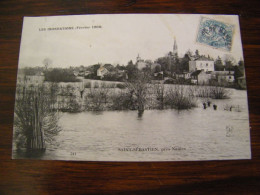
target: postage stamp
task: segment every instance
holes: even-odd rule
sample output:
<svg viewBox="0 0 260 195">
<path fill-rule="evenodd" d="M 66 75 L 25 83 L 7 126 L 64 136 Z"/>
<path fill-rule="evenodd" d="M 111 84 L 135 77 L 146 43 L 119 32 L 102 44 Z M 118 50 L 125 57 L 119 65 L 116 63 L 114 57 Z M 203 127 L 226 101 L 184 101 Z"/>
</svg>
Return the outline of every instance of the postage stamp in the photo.
<svg viewBox="0 0 260 195">
<path fill-rule="evenodd" d="M 232 41 L 234 29 L 234 25 L 229 24 L 218 21 L 211 19 L 203 17 L 201 17 L 200 23 L 199 25 L 197 37 L 196 42 L 210 46 L 219 49 L 223 49 L 229 51 L 231 51 L 232 45 Z"/>
</svg>

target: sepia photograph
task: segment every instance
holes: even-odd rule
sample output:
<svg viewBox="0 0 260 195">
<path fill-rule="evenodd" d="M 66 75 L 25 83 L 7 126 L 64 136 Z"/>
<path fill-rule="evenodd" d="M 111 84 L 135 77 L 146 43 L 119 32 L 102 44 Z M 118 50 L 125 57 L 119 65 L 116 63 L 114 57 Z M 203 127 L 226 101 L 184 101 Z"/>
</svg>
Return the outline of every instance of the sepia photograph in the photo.
<svg viewBox="0 0 260 195">
<path fill-rule="evenodd" d="M 183 161 L 251 159 L 250 134 L 247 93 L 244 61 L 238 15 L 165 14 L 104 14 L 102 15 L 83 15 L 32 17 L 24 17 L 18 66 L 14 115 L 12 159 L 68 160 L 79 161 Z"/>
</svg>

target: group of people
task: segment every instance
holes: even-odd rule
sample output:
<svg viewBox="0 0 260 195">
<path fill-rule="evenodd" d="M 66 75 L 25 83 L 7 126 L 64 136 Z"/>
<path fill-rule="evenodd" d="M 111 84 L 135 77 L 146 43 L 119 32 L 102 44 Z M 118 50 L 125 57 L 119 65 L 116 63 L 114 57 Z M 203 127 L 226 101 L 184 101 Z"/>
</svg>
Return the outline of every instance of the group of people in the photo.
<svg viewBox="0 0 260 195">
<path fill-rule="evenodd" d="M 203 108 L 206 109 L 206 108 L 211 106 L 211 102 L 209 100 L 208 102 L 204 102 L 203 104 Z M 217 105 L 215 104 L 213 104 L 213 109 L 216 110 L 217 110 Z"/>
</svg>

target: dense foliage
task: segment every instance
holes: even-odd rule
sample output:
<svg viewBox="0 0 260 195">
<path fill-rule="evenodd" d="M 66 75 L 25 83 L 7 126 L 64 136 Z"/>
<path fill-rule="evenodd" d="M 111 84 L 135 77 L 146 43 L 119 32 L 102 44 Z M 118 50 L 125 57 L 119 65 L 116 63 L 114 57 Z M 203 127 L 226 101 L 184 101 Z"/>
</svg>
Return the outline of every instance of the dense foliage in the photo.
<svg viewBox="0 0 260 195">
<path fill-rule="evenodd" d="M 45 77 L 45 81 L 54 82 L 77 82 L 78 80 L 74 74 L 70 70 L 66 69 L 54 68 L 55 69 L 45 71 L 44 73 Z"/>
</svg>

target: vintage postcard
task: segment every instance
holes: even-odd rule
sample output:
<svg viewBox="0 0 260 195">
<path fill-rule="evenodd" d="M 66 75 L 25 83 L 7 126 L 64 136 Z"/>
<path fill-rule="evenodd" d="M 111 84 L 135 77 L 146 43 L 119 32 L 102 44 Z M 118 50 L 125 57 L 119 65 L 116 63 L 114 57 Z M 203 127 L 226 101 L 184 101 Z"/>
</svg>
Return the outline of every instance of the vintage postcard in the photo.
<svg viewBox="0 0 260 195">
<path fill-rule="evenodd" d="M 209 160 L 251 159 L 249 118 L 243 54 L 238 15 L 137 14 L 109 14 L 105 15 L 88 15 L 33 17 L 24 17 L 18 69 L 14 116 L 12 159 L 74 160 L 95 161 L 186 161 Z"/>
</svg>

